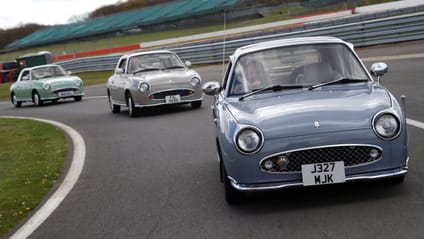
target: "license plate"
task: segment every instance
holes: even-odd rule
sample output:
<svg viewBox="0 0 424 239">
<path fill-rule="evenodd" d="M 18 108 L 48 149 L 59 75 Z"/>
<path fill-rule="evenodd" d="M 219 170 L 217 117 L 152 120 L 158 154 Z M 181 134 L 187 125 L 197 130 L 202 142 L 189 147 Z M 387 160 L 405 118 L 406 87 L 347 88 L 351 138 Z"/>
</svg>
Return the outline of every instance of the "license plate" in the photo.
<svg viewBox="0 0 424 239">
<path fill-rule="evenodd" d="M 319 163 L 302 165 L 302 178 L 304 186 L 319 185 L 326 184 L 341 183 L 345 182 L 345 169 L 343 161 L 336 161 L 338 162 Z"/>
<path fill-rule="evenodd" d="M 180 95 L 172 95 L 168 96 L 165 96 L 165 102 L 168 104 L 177 103 L 181 102 L 181 98 Z"/>
<path fill-rule="evenodd" d="M 58 95 L 59 97 L 63 97 L 72 96 L 74 95 L 74 92 L 72 91 L 65 91 L 63 92 L 59 92 Z"/>
</svg>

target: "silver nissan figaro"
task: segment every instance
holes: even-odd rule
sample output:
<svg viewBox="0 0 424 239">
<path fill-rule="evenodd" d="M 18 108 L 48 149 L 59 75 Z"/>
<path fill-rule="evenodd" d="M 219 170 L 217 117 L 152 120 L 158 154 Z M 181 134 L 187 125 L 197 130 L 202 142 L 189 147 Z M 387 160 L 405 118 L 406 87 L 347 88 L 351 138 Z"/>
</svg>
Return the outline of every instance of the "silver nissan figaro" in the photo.
<svg viewBox="0 0 424 239">
<path fill-rule="evenodd" d="M 110 108 L 113 113 L 119 113 L 122 107 L 128 107 L 130 117 L 136 116 L 138 111 L 142 108 L 170 104 L 179 104 L 190 103 L 193 108 L 197 108 L 201 107 L 203 96 L 201 85 L 201 76 L 194 70 L 188 68 L 192 65 L 188 61 L 184 64 L 177 55 L 173 52 L 165 50 L 157 50 L 159 51 L 137 52 L 123 55 L 119 60 L 112 76 L 108 79 L 107 86 L 107 91 Z"/>
<path fill-rule="evenodd" d="M 212 106 L 213 121 L 215 125 L 216 145 L 222 181 L 225 188 L 225 196 L 228 203 L 238 203 L 245 199 L 244 192 L 341 183 L 358 180 L 390 179 L 389 181 L 402 182 L 408 171 L 407 129 L 404 111 L 404 99 L 401 105 L 393 95 L 380 83 L 380 79 L 388 70 L 388 66 L 382 62 L 373 64 L 369 72 L 355 52 L 352 44 L 333 37 L 311 37 L 278 40 L 250 45 L 237 49 L 230 58 L 227 70 L 222 83 L 214 81 L 204 83 L 202 87 L 205 94 L 213 95 L 215 100 Z"/>
</svg>

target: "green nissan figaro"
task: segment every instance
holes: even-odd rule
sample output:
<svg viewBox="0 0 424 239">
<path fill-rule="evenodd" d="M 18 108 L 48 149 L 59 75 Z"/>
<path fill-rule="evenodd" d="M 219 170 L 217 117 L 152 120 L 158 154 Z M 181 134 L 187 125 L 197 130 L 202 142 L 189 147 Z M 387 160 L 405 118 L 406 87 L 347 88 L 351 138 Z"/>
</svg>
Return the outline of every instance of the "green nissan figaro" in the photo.
<svg viewBox="0 0 424 239">
<path fill-rule="evenodd" d="M 79 77 L 70 75 L 70 72 L 66 72 L 60 65 L 50 64 L 25 68 L 20 72 L 17 80 L 10 88 L 10 95 L 12 104 L 16 107 L 21 107 L 23 102 L 31 102 L 40 107 L 46 101 L 56 102 L 60 99 L 69 98 L 74 98 L 75 101 L 81 101 L 84 91 L 83 81 Z"/>
</svg>

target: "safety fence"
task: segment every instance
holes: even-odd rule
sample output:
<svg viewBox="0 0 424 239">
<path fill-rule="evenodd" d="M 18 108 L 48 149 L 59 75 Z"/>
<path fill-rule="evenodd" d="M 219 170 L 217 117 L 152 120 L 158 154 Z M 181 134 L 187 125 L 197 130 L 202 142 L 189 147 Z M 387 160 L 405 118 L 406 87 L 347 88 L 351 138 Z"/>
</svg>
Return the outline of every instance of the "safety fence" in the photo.
<svg viewBox="0 0 424 239">
<path fill-rule="evenodd" d="M 175 46 L 160 47 L 154 49 L 166 49 L 174 51 L 180 56 L 183 61 L 189 60 L 194 64 L 202 64 L 217 63 L 221 62 L 234 52 L 238 48 L 245 45 L 272 40 L 297 37 L 320 36 L 333 36 L 352 43 L 357 47 L 424 39 L 424 8 L 424 4 L 410 9 L 401 9 L 394 11 L 388 11 L 376 13 L 356 15 L 339 19 L 308 23 L 298 26 L 287 28 L 282 28 L 274 30 L 242 34 L 234 37 L 230 36 L 183 45 Z M 121 54 L 82 58 L 59 62 L 65 69 L 74 72 L 81 72 L 107 70 L 113 70 Z M 407 12 L 417 12 L 410 14 L 403 14 Z"/>
</svg>

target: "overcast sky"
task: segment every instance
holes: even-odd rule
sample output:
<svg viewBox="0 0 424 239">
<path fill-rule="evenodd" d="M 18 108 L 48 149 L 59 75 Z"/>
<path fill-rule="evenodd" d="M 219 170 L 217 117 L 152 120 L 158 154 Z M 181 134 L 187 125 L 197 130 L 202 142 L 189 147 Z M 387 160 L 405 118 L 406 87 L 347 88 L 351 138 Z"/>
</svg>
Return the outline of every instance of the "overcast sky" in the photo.
<svg viewBox="0 0 424 239">
<path fill-rule="evenodd" d="M 64 24 L 68 23 L 71 18 L 78 15 L 84 15 L 102 6 L 117 3 L 119 0 L 8 0 L 4 2 L 2 0 L 2 5 L 0 13 L 0 28 L 5 29 L 13 28 L 22 24 L 31 23 L 36 23 L 44 25 L 49 25 Z"/>
</svg>

